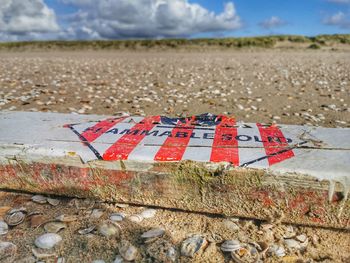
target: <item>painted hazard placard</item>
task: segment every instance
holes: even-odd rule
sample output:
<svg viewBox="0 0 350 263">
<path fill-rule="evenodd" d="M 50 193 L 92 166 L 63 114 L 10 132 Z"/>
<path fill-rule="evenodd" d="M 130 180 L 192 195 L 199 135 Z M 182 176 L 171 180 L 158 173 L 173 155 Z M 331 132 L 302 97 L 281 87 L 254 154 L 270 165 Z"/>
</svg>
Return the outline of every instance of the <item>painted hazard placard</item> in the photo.
<svg viewBox="0 0 350 263">
<path fill-rule="evenodd" d="M 228 162 L 236 166 L 245 166 L 257 164 L 267 167 L 276 163 L 281 162 L 294 156 L 293 148 L 305 144 L 302 138 L 297 138 L 290 134 L 284 134 L 277 125 L 271 126 L 258 123 L 237 123 L 234 118 L 207 114 L 185 118 L 171 118 L 162 116 L 140 117 L 129 117 L 109 118 L 96 122 L 91 122 L 65 125 L 71 129 L 86 147 L 86 149 L 94 153 L 92 159 L 85 160 L 99 159 L 108 161 L 123 160 L 158 161 L 162 162 L 188 160 L 207 162 Z"/>
<path fill-rule="evenodd" d="M 237 167 L 267 168 L 278 171 L 289 172 L 300 172 L 321 176 L 330 171 L 334 176 L 349 177 L 350 165 L 350 129 L 346 128 L 337 129 L 317 127 L 292 125 L 268 125 L 261 123 L 245 123 L 228 116 L 207 114 L 183 118 L 174 118 L 163 116 L 152 116 L 146 117 L 134 116 L 108 117 L 92 115 L 80 115 L 45 113 L 9 112 L 0 114 L 1 127 L 0 132 L 0 141 L 2 145 L 6 143 L 10 144 L 17 149 L 20 144 L 26 145 L 26 152 L 30 151 L 34 154 L 45 152 L 46 155 L 66 155 L 71 152 L 77 153 L 84 162 L 99 160 L 110 161 L 125 160 L 144 162 L 175 162 L 183 160 L 189 160 L 201 162 L 227 162 Z"/>
</svg>

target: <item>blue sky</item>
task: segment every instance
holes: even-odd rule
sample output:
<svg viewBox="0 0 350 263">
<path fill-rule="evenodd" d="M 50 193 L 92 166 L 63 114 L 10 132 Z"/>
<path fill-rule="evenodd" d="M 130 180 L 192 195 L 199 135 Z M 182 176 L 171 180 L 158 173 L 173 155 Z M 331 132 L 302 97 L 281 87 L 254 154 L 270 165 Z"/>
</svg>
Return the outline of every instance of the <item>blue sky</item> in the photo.
<svg viewBox="0 0 350 263">
<path fill-rule="evenodd" d="M 322 34 L 350 33 L 350 0 L 235 0 L 231 1 L 187 0 L 30 0 L 0 0 L 4 2 L 0 6 L 0 41 L 63 39 L 113 39 L 136 38 L 199 37 L 252 36 L 278 34 L 292 34 L 312 36 Z"/>
</svg>

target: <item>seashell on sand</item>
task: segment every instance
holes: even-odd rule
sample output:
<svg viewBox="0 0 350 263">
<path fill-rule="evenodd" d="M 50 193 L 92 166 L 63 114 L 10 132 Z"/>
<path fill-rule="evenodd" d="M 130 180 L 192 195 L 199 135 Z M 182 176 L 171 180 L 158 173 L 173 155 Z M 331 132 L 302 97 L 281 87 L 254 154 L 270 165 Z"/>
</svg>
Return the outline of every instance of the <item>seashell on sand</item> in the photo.
<svg viewBox="0 0 350 263">
<path fill-rule="evenodd" d="M 154 228 L 146 232 L 144 232 L 141 236 L 141 238 L 147 239 L 150 238 L 154 238 L 159 237 L 164 235 L 165 231 L 164 229 L 160 228 Z"/>
<path fill-rule="evenodd" d="M 78 230 L 78 233 L 81 235 L 85 235 L 90 233 L 95 230 L 96 227 L 94 226 L 90 226 L 90 227 Z"/>
<path fill-rule="evenodd" d="M 41 195 L 36 195 L 32 196 L 31 200 L 36 203 L 43 204 L 45 204 L 47 202 L 47 198 L 45 196 Z"/>
<path fill-rule="evenodd" d="M 239 241 L 237 240 L 228 240 L 224 241 L 221 245 L 221 250 L 224 252 L 232 252 L 240 249 L 241 247 L 241 245 Z"/>
<path fill-rule="evenodd" d="M 143 217 L 141 215 L 135 214 L 130 216 L 129 215 L 128 219 L 133 222 L 136 223 L 141 223 L 139 222 L 143 221 Z"/>
<path fill-rule="evenodd" d="M 115 235 L 119 235 L 121 230 L 121 227 L 117 224 L 112 222 L 106 221 L 104 222 L 102 222 L 98 227 L 98 232 L 102 235 L 106 237 L 114 236 Z"/>
<path fill-rule="evenodd" d="M 0 223 L 0 235 L 4 235 L 8 233 L 8 230 L 9 228 L 7 223 L 1 220 Z"/>
<path fill-rule="evenodd" d="M 60 201 L 59 199 L 47 198 L 47 201 L 50 205 L 55 206 L 59 205 Z"/>
<path fill-rule="evenodd" d="M 61 230 L 67 227 L 67 225 L 65 223 L 61 222 L 49 222 L 44 225 L 44 227 L 45 231 L 49 233 L 57 233 Z"/>
<path fill-rule="evenodd" d="M 37 247 L 43 249 L 50 249 L 62 241 L 62 237 L 57 234 L 53 233 L 46 233 L 36 238 L 34 242 Z"/>
<path fill-rule="evenodd" d="M 183 256 L 192 257 L 193 257 L 195 253 L 196 253 L 203 247 L 207 244 L 207 243 L 206 239 L 199 235 L 195 235 L 191 237 L 184 240 L 181 245 L 181 253 Z"/>
<path fill-rule="evenodd" d="M 136 259 L 138 254 L 138 249 L 134 246 L 128 241 L 126 240 L 122 240 L 119 245 L 118 247 L 120 255 L 127 261 L 132 261 Z"/>
<path fill-rule="evenodd" d="M 63 214 L 56 217 L 57 222 L 58 221 L 63 222 L 72 222 L 77 220 L 78 219 L 77 216 L 73 215 L 65 215 Z"/>
<path fill-rule="evenodd" d="M 147 209 L 143 211 L 139 214 L 144 218 L 146 219 L 150 218 L 153 218 L 156 214 L 157 211 L 154 209 Z"/>
<path fill-rule="evenodd" d="M 14 226 L 18 225 L 24 221 L 25 217 L 26 216 L 24 212 L 20 211 L 15 211 L 11 213 L 10 213 L 12 210 L 5 215 L 4 220 L 9 226 Z"/>
<path fill-rule="evenodd" d="M 117 222 L 118 221 L 123 221 L 125 219 L 126 215 L 123 213 L 112 213 L 110 216 L 110 220 L 113 221 Z"/>
</svg>

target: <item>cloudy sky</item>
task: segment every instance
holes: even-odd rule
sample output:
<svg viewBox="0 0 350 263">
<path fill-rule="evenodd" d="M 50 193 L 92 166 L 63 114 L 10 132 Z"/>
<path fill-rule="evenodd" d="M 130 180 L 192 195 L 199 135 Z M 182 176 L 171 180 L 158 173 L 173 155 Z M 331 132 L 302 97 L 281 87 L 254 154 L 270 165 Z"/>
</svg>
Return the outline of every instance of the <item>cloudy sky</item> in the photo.
<svg viewBox="0 0 350 263">
<path fill-rule="evenodd" d="M 119 39 L 144 38 L 208 37 L 253 36 L 259 35 L 282 34 L 294 34 L 309 35 L 343 33 L 350 33 L 350 0 L 235 0 L 231 1 L 211 0 L 0 0 L 0 41 L 64 39 Z"/>
</svg>

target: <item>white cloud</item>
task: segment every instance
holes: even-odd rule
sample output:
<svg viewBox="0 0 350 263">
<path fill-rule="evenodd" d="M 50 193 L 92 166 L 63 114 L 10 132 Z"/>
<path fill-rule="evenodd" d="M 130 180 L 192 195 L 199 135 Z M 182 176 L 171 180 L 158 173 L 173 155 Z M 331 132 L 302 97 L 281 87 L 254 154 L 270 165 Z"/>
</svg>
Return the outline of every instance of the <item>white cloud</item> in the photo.
<svg viewBox="0 0 350 263">
<path fill-rule="evenodd" d="M 237 29 L 241 27 L 240 19 L 236 12 L 234 4 L 231 2 L 226 3 L 223 12 L 219 14 L 210 11 L 198 4 L 190 3 L 186 0 L 101 0 L 97 1 L 93 0 L 60 0 L 64 3 L 73 5 L 79 8 L 79 11 L 70 18 L 70 33 L 75 32 L 78 38 L 145 38 L 168 37 L 175 37 L 188 36 L 200 33 L 211 32 L 219 32 Z"/>
<path fill-rule="evenodd" d="M 260 26 L 266 29 L 270 29 L 282 26 L 286 24 L 286 22 L 280 18 L 276 16 L 273 16 L 259 23 Z"/>
<path fill-rule="evenodd" d="M 340 11 L 330 16 L 325 17 L 323 21 L 324 24 L 333 26 L 337 26 L 341 28 L 350 28 L 350 21 L 347 17 L 343 12 Z"/>
<path fill-rule="evenodd" d="M 54 11 L 48 7 L 42 0 L 1 0 L 0 9 L 0 40 L 9 41 L 20 39 L 25 39 L 29 38 L 31 39 L 39 37 L 40 34 L 56 32 L 59 30 L 59 26 L 57 25 Z"/>
</svg>

